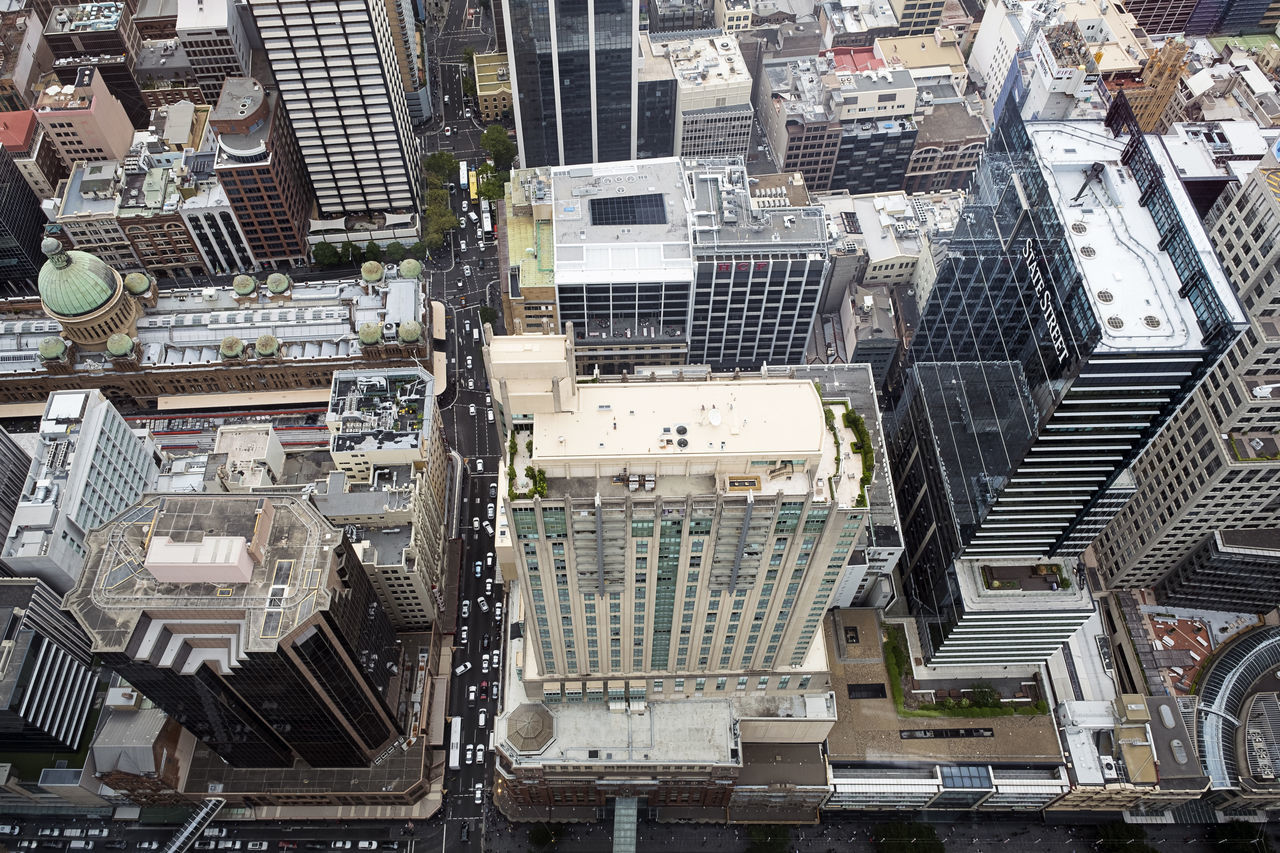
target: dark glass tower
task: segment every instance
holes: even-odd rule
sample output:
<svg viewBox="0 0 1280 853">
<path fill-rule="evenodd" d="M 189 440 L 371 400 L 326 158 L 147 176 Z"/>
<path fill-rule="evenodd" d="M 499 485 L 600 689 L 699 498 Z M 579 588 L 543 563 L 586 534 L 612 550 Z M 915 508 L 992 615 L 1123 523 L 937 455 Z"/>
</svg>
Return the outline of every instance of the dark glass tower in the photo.
<svg viewBox="0 0 1280 853">
<path fill-rule="evenodd" d="M 553 0 L 547 3 L 524 0 L 504 0 L 504 20 L 514 76 L 514 103 L 522 166 L 529 167 L 624 160 L 634 158 L 634 111 L 636 75 L 633 40 L 637 27 L 637 13 L 633 0 Z"/>
<path fill-rule="evenodd" d="M 386 698 L 392 676 L 399 668 L 394 634 L 387 616 L 352 549 L 308 501 L 292 497 L 152 495 L 90 535 L 90 554 L 78 586 L 63 603 L 87 630 L 100 659 L 234 767 L 292 767 L 298 759 L 313 767 L 366 767 L 401 731 Z"/>
<path fill-rule="evenodd" d="M 904 574 L 912 606 L 925 617 L 964 608 L 952 563 L 958 557 L 975 560 L 1034 560 L 1055 554 L 1084 514 L 1156 433 L 1193 383 L 1245 323 L 1242 313 L 1159 138 L 1140 134 L 1122 97 L 1106 126 L 1098 122 L 1023 122 L 1015 108 L 1003 112 L 925 306 L 911 348 L 912 367 L 898 407 L 891 451 L 909 554 Z"/>
</svg>

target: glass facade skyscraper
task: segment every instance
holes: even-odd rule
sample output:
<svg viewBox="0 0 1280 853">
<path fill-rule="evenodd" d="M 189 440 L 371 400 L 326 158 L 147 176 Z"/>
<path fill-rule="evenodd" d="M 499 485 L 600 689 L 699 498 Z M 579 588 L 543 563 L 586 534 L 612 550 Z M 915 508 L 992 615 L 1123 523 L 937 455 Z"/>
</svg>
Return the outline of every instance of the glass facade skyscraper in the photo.
<svg viewBox="0 0 1280 853">
<path fill-rule="evenodd" d="M 524 0 L 504 0 L 504 20 L 514 76 L 514 105 L 522 166 L 529 167 L 613 161 L 634 158 L 636 68 L 633 40 L 638 29 L 638 11 L 632 0 L 553 0 L 547 3 Z"/>
<path fill-rule="evenodd" d="M 1106 126 L 1097 122 L 1023 122 L 1016 110 L 1005 110 L 993 133 L 959 225 L 942 262 L 913 340 L 910 371 L 898 406 L 893 451 L 908 548 L 906 584 L 917 613 L 934 615 L 963 606 L 952 563 L 956 558 L 1034 560 L 1055 553 L 1079 519 L 1154 435 L 1206 366 L 1245 320 L 1213 253 L 1159 138 L 1139 133 L 1122 99 Z"/>
</svg>

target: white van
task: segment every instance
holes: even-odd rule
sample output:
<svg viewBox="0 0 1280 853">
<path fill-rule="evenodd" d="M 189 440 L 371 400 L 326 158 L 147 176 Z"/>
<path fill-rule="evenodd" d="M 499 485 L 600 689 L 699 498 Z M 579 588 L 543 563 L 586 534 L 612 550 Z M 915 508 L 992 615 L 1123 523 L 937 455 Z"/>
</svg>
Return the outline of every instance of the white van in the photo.
<svg viewBox="0 0 1280 853">
<path fill-rule="evenodd" d="M 68 848 L 72 850 L 92 850 L 95 846 L 95 842 L 91 840 L 75 840 L 69 843 Z"/>
<path fill-rule="evenodd" d="M 468 218 L 470 219 L 473 224 L 478 222 L 480 220 L 473 209 L 467 213 Z"/>
</svg>

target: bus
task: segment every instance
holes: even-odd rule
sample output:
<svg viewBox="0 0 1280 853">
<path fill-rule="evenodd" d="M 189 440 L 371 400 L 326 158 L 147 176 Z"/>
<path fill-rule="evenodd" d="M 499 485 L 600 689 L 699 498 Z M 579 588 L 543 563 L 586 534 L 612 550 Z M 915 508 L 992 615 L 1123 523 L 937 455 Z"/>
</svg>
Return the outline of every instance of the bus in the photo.
<svg viewBox="0 0 1280 853">
<path fill-rule="evenodd" d="M 459 190 L 465 193 L 468 189 L 468 177 L 469 173 L 468 169 L 468 165 L 466 161 L 460 161 L 459 168 Z"/>
<path fill-rule="evenodd" d="M 452 718 L 449 745 L 449 768 L 452 770 L 459 770 L 461 765 L 461 730 L 462 720 L 461 716 L 456 716 Z"/>
<path fill-rule="evenodd" d="M 481 205 L 481 214 L 483 233 L 487 236 L 492 237 L 493 233 L 492 220 L 490 209 L 492 202 L 486 200 L 482 200 Z"/>
<path fill-rule="evenodd" d="M 470 199 L 473 205 L 478 201 L 478 183 L 477 174 L 475 170 L 470 171 Z"/>
</svg>

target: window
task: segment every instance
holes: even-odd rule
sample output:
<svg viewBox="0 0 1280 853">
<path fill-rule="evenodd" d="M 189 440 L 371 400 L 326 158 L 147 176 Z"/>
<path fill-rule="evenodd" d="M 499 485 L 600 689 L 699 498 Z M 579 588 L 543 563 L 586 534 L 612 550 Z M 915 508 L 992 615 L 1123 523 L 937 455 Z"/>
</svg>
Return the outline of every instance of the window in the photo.
<svg viewBox="0 0 1280 853">
<path fill-rule="evenodd" d="M 745 690 L 747 686 L 748 678 L 747 676 L 740 676 L 737 681 L 736 690 Z"/>
<path fill-rule="evenodd" d="M 851 683 L 847 685 L 848 695 L 848 699 L 882 699 L 886 698 L 886 689 L 884 683 L 880 682 L 873 683 L 861 683 L 857 684 Z"/>
</svg>

